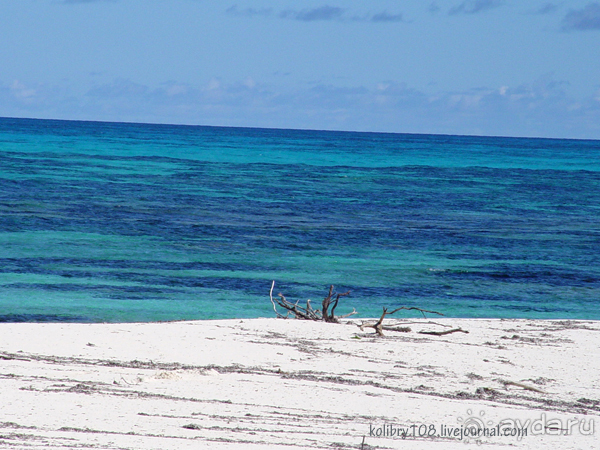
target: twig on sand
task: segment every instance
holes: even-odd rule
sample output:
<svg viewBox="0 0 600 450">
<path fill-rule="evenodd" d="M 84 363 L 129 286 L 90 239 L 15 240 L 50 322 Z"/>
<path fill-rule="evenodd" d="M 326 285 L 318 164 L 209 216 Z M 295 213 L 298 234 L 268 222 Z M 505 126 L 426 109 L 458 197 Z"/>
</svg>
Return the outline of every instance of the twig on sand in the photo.
<svg viewBox="0 0 600 450">
<path fill-rule="evenodd" d="M 441 323 L 432 321 L 425 322 L 421 321 L 409 322 L 411 321 L 403 321 L 403 324 L 408 325 L 412 324 L 425 325 L 430 324 L 448 328 L 452 328 L 452 325 L 446 324 Z"/>
<path fill-rule="evenodd" d="M 365 327 L 371 328 L 375 329 L 375 332 L 380 336 L 384 336 L 383 330 L 392 331 L 407 332 L 412 331 L 407 327 L 392 327 L 383 325 L 383 320 L 385 316 L 393 314 L 398 311 L 403 310 L 415 310 L 420 311 L 425 318 L 425 312 L 434 314 L 443 315 L 443 314 L 435 311 L 425 310 L 420 308 L 414 307 L 401 307 L 397 308 L 390 312 L 384 306 L 383 312 L 379 320 L 375 323 L 364 323 L 358 326 L 363 332 Z"/>
<path fill-rule="evenodd" d="M 510 385 L 514 386 L 519 387 L 526 390 L 544 394 L 546 394 L 546 392 L 540 389 L 523 383 L 500 379 L 499 382 L 504 385 L 505 389 Z"/>
<path fill-rule="evenodd" d="M 437 336 L 441 336 L 457 332 L 460 332 L 468 334 L 469 332 L 460 328 L 454 328 L 454 329 L 442 331 L 419 331 L 419 334 L 433 335 Z"/>
</svg>

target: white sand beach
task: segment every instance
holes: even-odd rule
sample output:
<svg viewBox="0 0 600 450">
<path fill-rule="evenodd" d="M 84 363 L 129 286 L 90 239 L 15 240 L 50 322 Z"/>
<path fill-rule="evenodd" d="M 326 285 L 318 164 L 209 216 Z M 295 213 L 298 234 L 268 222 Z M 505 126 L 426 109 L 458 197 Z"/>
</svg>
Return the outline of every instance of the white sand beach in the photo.
<svg viewBox="0 0 600 450">
<path fill-rule="evenodd" d="M 386 332 L 384 338 L 358 328 L 359 320 L 336 324 L 271 318 L 265 319 L 121 324 L 42 324 L 20 323 L 0 325 L 0 448 L 211 449 L 309 448 L 314 449 L 460 449 L 469 448 L 586 449 L 600 448 L 600 322 L 574 321 L 459 319 L 410 319 L 389 321 L 411 328 L 411 332 Z M 479 424 L 487 435 L 467 436 L 453 435 Z M 468 331 L 436 336 L 418 332 L 447 330 L 458 327 Z M 497 432 L 512 434 L 525 427 L 527 436 L 497 436 Z"/>
</svg>

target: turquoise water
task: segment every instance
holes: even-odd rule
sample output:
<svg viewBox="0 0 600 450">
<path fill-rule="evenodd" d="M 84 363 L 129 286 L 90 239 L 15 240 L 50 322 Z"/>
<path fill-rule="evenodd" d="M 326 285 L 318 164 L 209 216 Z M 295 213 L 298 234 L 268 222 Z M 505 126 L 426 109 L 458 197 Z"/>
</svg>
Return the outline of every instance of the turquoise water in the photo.
<svg viewBox="0 0 600 450">
<path fill-rule="evenodd" d="M 268 296 L 271 282 L 290 299 L 319 301 L 332 283 L 341 291 L 353 291 L 337 310 L 340 314 L 356 308 L 360 317 L 377 316 L 383 307 L 412 306 L 436 310 L 454 317 L 600 318 L 600 141 L 414 135 L 124 124 L 15 119 L 0 119 L 0 321 L 141 321 L 274 316 Z"/>
</svg>

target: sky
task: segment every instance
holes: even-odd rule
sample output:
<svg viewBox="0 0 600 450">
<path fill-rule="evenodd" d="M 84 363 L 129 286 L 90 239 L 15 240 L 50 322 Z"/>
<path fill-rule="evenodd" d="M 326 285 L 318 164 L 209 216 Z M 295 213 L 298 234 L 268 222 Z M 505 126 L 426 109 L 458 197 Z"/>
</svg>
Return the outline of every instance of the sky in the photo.
<svg viewBox="0 0 600 450">
<path fill-rule="evenodd" d="M 441 134 L 600 139 L 600 1 L 578 0 L 311 0 L 0 0 L 0 117 L 16 117 L 229 126 Z"/>
</svg>

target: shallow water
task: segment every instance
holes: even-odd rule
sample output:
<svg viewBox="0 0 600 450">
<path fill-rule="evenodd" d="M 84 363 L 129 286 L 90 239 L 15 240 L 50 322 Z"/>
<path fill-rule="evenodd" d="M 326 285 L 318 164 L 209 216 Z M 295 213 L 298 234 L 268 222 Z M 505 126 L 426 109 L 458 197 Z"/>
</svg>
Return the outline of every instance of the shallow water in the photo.
<svg viewBox="0 0 600 450">
<path fill-rule="evenodd" d="M 382 307 L 416 306 L 459 317 L 600 318 L 600 141 L 585 141 L 249 129 L 11 119 L 0 119 L 0 321 L 137 321 L 274 316 L 268 296 L 272 279 L 288 299 L 318 302 L 332 283 L 341 291 L 353 291 L 337 310 L 341 314 L 355 307 L 362 317 L 379 315 Z"/>
</svg>

